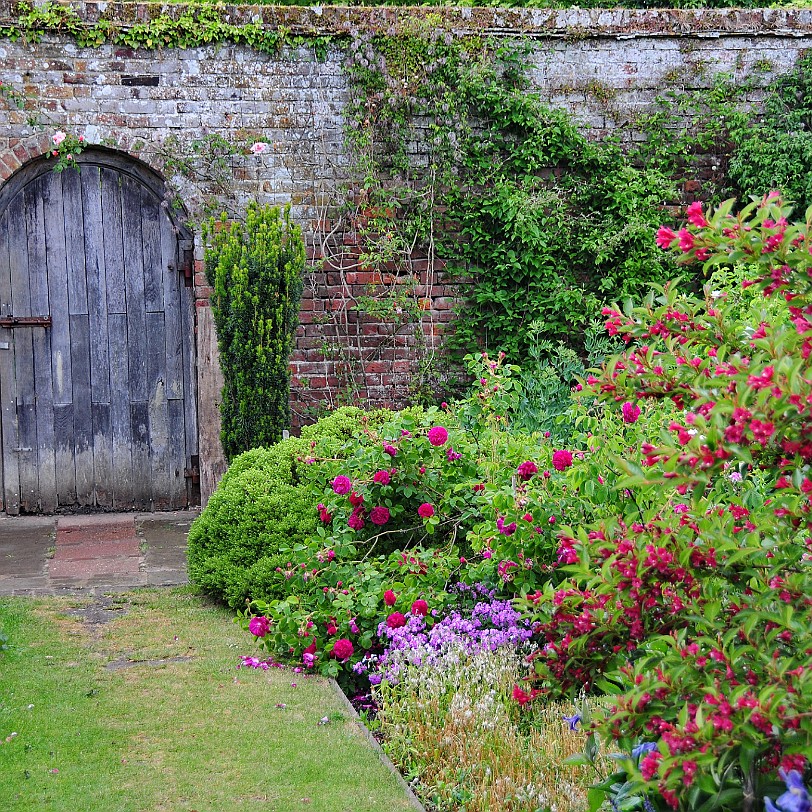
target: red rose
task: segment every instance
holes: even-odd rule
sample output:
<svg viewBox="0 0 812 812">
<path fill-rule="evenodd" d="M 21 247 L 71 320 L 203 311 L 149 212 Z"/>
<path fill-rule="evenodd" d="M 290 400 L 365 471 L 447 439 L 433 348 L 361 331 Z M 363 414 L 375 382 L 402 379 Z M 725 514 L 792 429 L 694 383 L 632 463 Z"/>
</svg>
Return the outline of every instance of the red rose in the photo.
<svg viewBox="0 0 812 812">
<path fill-rule="evenodd" d="M 353 645 L 349 639 L 343 638 L 337 640 L 332 650 L 332 653 L 335 658 L 342 661 L 348 659 L 353 655 L 354 651 Z"/>
<path fill-rule="evenodd" d="M 386 624 L 391 630 L 405 626 L 407 622 L 406 618 L 401 612 L 394 612 L 387 617 Z"/>
<path fill-rule="evenodd" d="M 389 589 L 384 594 L 384 601 L 386 605 L 391 607 L 395 605 L 397 599 L 396 595 L 393 590 Z"/>
<path fill-rule="evenodd" d="M 411 607 L 411 614 L 414 616 L 421 616 L 425 617 L 428 613 L 428 605 L 426 601 L 422 599 L 419 599 L 414 601 Z"/>
</svg>

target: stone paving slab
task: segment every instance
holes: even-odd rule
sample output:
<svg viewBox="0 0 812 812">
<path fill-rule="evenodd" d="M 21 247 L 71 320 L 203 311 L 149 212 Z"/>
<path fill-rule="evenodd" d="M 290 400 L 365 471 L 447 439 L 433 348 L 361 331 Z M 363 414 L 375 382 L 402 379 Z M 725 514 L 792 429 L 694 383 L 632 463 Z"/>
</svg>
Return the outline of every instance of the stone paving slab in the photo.
<svg viewBox="0 0 812 812">
<path fill-rule="evenodd" d="M 178 512 L 78 515 L 51 517 L 0 517 L 0 595 L 45 595 L 78 593 L 92 595 L 125 590 L 140 586 L 167 586 L 187 583 L 186 564 L 186 540 L 189 528 L 199 511 L 176 511 Z"/>
</svg>

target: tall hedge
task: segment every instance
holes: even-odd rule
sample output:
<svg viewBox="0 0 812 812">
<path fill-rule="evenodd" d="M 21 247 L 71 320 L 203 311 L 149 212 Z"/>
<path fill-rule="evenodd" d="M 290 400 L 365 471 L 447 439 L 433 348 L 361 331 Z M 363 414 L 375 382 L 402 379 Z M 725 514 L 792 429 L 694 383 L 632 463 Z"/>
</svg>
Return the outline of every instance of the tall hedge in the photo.
<svg viewBox="0 0 812 812">
<path fill-rule="evenodd" d="M 299 227 L 291 221 L 289 208 L 263 207 L 254 202 L 248 205 L 244 223 L 210 220 L 204 229 L 206 275 L 214 290 L 211 301 L 224 379 L 221 407 L 223 449 L 228 460 L 251 448 L 270 445 L 280 440 L 290 421 L 288 361 L 297 325 L 305 262 L 305 248 Z"/>
</svg>

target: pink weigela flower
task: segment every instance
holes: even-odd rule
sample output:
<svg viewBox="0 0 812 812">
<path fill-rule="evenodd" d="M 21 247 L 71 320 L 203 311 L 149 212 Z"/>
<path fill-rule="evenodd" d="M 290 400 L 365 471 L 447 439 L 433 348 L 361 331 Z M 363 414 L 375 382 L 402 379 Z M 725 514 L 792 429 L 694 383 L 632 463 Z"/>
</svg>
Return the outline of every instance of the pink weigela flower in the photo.
<svg viewBox="0 0 812 812">
<path fill-rule="evenodd" d="M 261 638 L 267 635 L 270 627 L 270 622 L 268 618 L 264 616 L 257 616 L 252 618 L 249 623 L 249 629 L 250 633 L 257 637 Z"/>
<path fill-rule="evenodd" d="M 554 468 L 559 471 L 563 471 L 573 464 L 573 456 L 571 452 L 567 450 L 558 450 L 553 453 L 552 460 Z"/>
<path fill-rule="evenodd" d="M 697 201 L 688 206 L 686 210 L 686 216 L 689 223 L 700 228 L 706 227 L 708 223 L 702 212 L 702 206 L 701 202 Z"/>
<path fill-rule="evenodd" d="M 625 423 L 632 424 L 638 420 L 641 413 L 641 408 L 636 404 L 629 402 L 625 402 L 622 406 L 621 410 L 623 419 Z"/>
<path fill-rule="evenodd" d="M 388 508 L 380 506 L 372 508 L 369 514 L 369 518 L 372 523 L 379 526 L 385 525 L 390 520 L 390 512 Z"/>
<path fill-rule="evenodd" d="M 352 487 L 350 479 L 342 474 L 334 478 L 332 485 L 333 492 L 339 495 L 344 495 L 350 492 Z"/>
<path fill-rule="evenodd" d="M 435 446 L 435 447 L 444 445 L 448 439 L 448 432 L 443 426 L 433 426 L 428 433 L 428 439 L 431 445 Z"/>
<path fill-rule="evenodd" d="M 335 658 L 343 661 L 348 659 L 354 654 L 354 647 L 350 640 L 342 637 L 341 639 L 337 640 L 332 650 L 332 653 Z"/>
<path fill-rule="evenodd" d="M 670 246 L 677 237 L 676 233 L 666 226 L 661 226 L 657 232 L 655 241 L 658 247 L 664 250 L 669 248 Z"/>
<path fill-rule="evenodd" d="M 422 518 L 430 518 L 435 515 L 435 511 L 433 505 L 430 503 L 424 503 L 419 506 L 418 511 L 418 515 Z"/>
<path fill-rule="evenodd" d="M 524 481 L 529 480 L 534 474 L 538 472 L 538 468 L 535 462 L 529 460 L 520 464 L 517 469 L 518 476 Z"/>
</svg>

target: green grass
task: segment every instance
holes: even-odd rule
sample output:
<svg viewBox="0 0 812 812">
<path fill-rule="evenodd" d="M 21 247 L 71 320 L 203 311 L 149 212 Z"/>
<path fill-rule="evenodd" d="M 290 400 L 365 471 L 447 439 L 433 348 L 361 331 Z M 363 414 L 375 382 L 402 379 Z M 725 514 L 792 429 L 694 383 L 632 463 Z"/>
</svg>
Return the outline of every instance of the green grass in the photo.
<svg viewBox="0 0 812 812">
<path fill-rule="evenodd" d="M 229 613 L 206 604 L 187 590 L 149 590 L 118 596 L 114 605 L 126 611 L 105 624 L 91 624 L 66 612 L 92 603 L 73 599 L 0 599 L 0 631 L 8 635 L 9 649 L 0 653 L 0 799 L 3 812 L 34 810 L 129 812 L 134 811 L 201 812 L 317 810 L 321 812 L 393 812 L 410 808 L 404 793 L 363 737 L 326 680 L 282 670 L 235 669 L 241 653 L 253 653 L 249 637 L 232 623 Z M 106 669 L 109 662 L 154 660 L 189 656 L 187 661 L 156 665 L 138 664 L 117 670 Z M 317 724 L 327 715 L 330 724 Z"/>
</svg>

